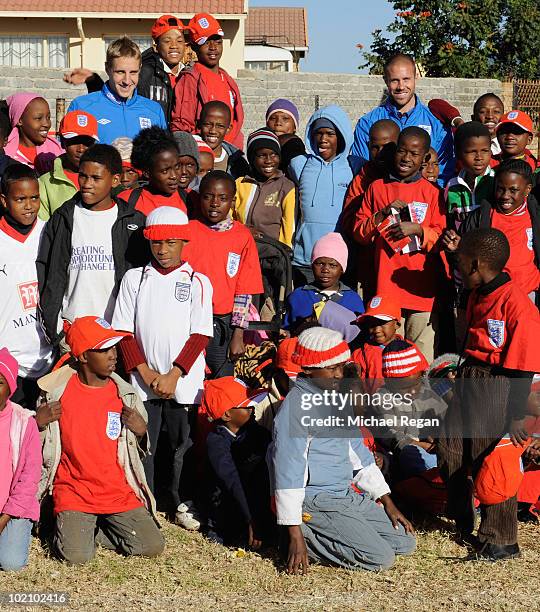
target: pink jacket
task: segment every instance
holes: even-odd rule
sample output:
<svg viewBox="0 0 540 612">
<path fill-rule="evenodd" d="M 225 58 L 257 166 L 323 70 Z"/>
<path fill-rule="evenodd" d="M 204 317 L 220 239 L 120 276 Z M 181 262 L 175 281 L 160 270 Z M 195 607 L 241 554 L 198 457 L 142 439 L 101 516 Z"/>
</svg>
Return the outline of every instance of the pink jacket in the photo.
<svg viewBox="0 0 540 612">
<path fill-rule="evenodd" d="M 35 161 L 35 165 L 22 154 L 19 150 L 19 134 L 18 129 L 16 126 L 9 135 L 7 144 L 4 149 L 5 153 L 14 159 L 22 163 L 35 169 L 40 175 L 51 170 L 55 159 L 64 152 L 57 140 L 49 136 L 43 144 L 37 147 L 37 153 Z"/>
<path fill-rule="evenodd" d="M 8 499 L 1 512 L 17 518 L 26 518 L 35 521 L 39 519 L 40 509 L 37 497 L 37 490 L 41 475 L 42 458 L 40 437 L 36 422 L 31 411 L 23 408 L 17 404 L 11 403 L 13 411 L 10 432 L 13 466 L 13 476 Z"/>
</svg>

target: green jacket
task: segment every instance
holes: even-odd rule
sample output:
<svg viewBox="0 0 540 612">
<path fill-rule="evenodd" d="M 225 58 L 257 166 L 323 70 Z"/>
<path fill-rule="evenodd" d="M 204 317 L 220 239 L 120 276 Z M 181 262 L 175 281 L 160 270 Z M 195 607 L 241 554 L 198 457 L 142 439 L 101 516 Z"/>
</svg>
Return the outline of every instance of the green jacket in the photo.
<svg viewBox="0 0 540 612">
<path fill-rule="evenodd" d="M 62 164 L 62 156 L 58 156 L 54 161 L 53 169 L 43 175 L 39 179 L 40 199 L 41 203 L 38 215 L 40 219 L 47 221 L 57 209 L 61 207 L 63 203 L 71 199 L 77 193 L 78 189 L 69 179 L 64 172 Z"/>
<path fill-rule="evenodd" d="M 135 434 L 122 425 L 121 433 L 118 439 L 118 462 L 124 471 L 126 479 L 138 498 L 157 521 L 155 500 L 147 483 L 141 459 L 145 454 L 150 453 L 147 433 L 139 441 Z M 41 434 L 43 462 L 41 478 L 38 489 L 38 497 L 40 501 L 48 494 L 52 494 L 56 472 L 61 458 L 61 440 L 59 422 L 55 421 L 48 425 Z M 76 374 L 75 370 L 67 365 L 39 379 L 38 384 L 47 401 L 51 402 L 60 400 L 71 377 Z M 138 411 L 145 421 L 148 421 L 147 413 L 141 400 L 132 386 L 114 373 L 110 377 L 118 387 L 119 395 L 125 405 Z"/>
</svg>

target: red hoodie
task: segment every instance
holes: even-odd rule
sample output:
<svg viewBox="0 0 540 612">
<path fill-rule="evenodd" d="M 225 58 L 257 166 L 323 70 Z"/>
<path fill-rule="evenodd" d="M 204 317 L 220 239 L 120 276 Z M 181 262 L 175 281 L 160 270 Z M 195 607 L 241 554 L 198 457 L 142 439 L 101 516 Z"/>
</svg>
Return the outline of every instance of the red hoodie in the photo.
<svg viewBox="0 0 540 612">
<path fill-rule="evenodd" d="M 196 125 L 201 113 L 202 107 L 205 103 L 215 100 L 219 100 L 225 103 L 232 109 L 232 127 L 224 140 L 243 150 L 243 135 L 241 131 L 244 120 L 244 112 L 239 89 L 234 79 L 224 70 L 220 68 L 218 75 L 196 61 L 191 70 L 185 72 L 175 87 L 175 99 L 171 117 L 171 131 L 184 131 L 195 134 Z"/>
</svg>

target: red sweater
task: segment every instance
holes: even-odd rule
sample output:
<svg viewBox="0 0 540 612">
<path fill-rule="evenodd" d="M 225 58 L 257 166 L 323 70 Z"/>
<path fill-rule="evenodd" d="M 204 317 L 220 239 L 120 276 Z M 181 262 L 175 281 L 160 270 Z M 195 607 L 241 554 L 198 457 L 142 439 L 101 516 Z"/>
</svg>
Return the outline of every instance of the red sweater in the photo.
<svg viewBox="0 0 540 612">
<path fill-rule="evenodd" d="M 470 323 L 465 354 L 487 364 L 515 370 L 540 373 L 540 350 L 538 342 L 540 335 L 540 315 L 538 310 L 527 296 L 512 280 L 505 283 L 487 295 L 478 290 L 473 291 L 468 301 L 467 318 Z"/>
<path fill-rule="evenodd" d="M 384 167 L 374 161 L 370 161 L 363 165 L 357 175 L 355 175 L 346 192 L 341 220 L 341 226 L 348 236 L 352 236 L 355 223 L 356 214 L 362 203 L 363 198 L 368 188 L 375 180 L 383 178 L 387 173 Z"/>
<path fill-rule="evenodd" d="M 213 100 L 220 100 L 232 108 L 232 127 L 229 133 L 225 136 L 225 140 L 241 149 L 243 148 L 243 135 L 241 131 L 244 120 L 244 112 L 239 89 L 234 79 L 223 69 L 219 68 L 219 75 L 228 87 L 230 94 L 227 98 L 224 94 L 224 88 L 218 87 L 219 91 L 212 87 L 212 77 L 208 78 L 209 70 L 196 61 L 191 70 L 183 73 L 183 77 L 178 81 L 175 90 L 175 99 L 171 119 L 171 131 L 185 131 L 193 134 L 196 130 L 196 124 L 200 117 L 202 106 L 206 103 Z"/>
<path fill-rule="evenodd" d="M 377 272 L 377 295 L 391 295 L 398 300 L 402 308 L 415 311 L 430 312 L 444 277 L 442 260 L 438 252 L 431 252 L 445 227 L 444 206 L 441 193 L 437 187 L 423 178 L 409 182 L 401 182 L 392 178 L 385 178 L 374 181 L 367 190 L 360 208 L 357 213 L 354 229 L 354 238 L 364 244 L 375 243 L 375 265 Z M 410 203 L 420 203 L 427 206 L 422 224 L 423 238 L 420 251 L 405 254 L 392 251 L 385 241 L 378 233 L 374 219 L 375 214 L 397 199 Z"/>
<path fill-rule="evenodd" d="M 213 309 L 214 315 L 225 315 L 232 312 L 235 295 L 251 295 L 263 293 L 263 287 L 261 271 L 256 244 L 249 230 L 239 222 L 234 221 L 231 229 L 224 231 L 215 231 L 200 221 L 195 220 L 190 222 L 191 239 L 183 250 L 182 255 L 189 262 L 193 269 L 206 275 L 211 281 L 213 288 Z"/>
<path fill-rule="evenodd" d="M 169 196 L 167 196 L 160 194 L 154 194 L 147 189 L 143 188 L 135 205 L 135 209 L 147 216 L 156 208 L 163 206 L 168 206 L 178 208 L 187 214 L 187 208 L 185 202 L 177 191 Z M 122 191 L 118 197 L 128 202 L 133 189 Z"/>
</svg>

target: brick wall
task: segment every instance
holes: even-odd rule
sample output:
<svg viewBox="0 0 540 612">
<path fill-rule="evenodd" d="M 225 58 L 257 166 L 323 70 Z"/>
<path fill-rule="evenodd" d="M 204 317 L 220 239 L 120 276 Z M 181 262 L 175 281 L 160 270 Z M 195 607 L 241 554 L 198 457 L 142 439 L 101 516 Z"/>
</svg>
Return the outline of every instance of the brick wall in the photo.
<svg viewBox="0 0 540 612">
<path fill-rule="evenodd" d="M 307 120 L 316 108 L 317 98 L 319 106 L 337 103 L 346 110 L 354 124 L 359 117 L 381 103 L 384 95 L 384 82 L 379 76 L 313 73 L 276 73 L 241 70 L 238 75 L 238 82 L 242 95 L 246 112 L 245 134 L 263 125 L 266 108 L 276 98 L 289 98 L 299 107 L 301 119 L 300 134 L 303 135 Z M 84 87 L 75 87 L 62 82 L 63 71 L 55 69 L 28 69 L 0 67 L 0 100 L 16 91 L 28 90 L 41 93 L 50 103 L 54 127 L 55 123 L 55 98 L 66 98 L 66 109 L 70 100 L 86 91 Z M 474 101 L 482 94 L 491 91 L 502 94 L 502 83 L 497 80 L 440 79 L 424 78 L 418 83 L 417 91 L 424 101 L 434 98 L 443 98 L 459 107 L 465 119 L 470 117 Z"/>
</svg>

